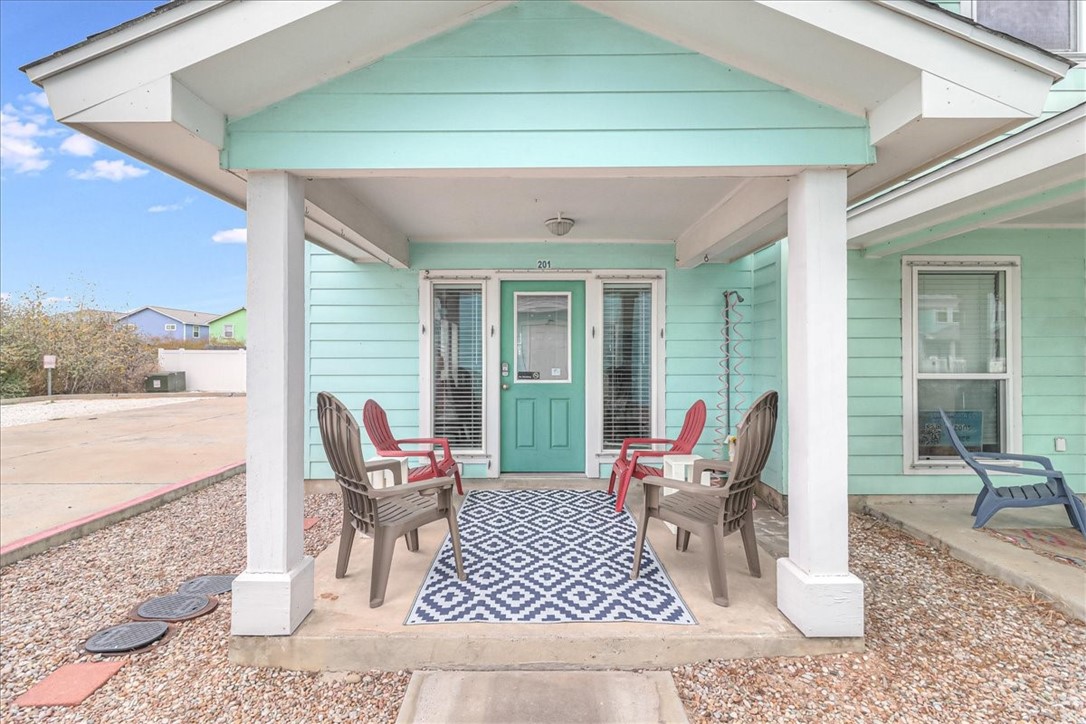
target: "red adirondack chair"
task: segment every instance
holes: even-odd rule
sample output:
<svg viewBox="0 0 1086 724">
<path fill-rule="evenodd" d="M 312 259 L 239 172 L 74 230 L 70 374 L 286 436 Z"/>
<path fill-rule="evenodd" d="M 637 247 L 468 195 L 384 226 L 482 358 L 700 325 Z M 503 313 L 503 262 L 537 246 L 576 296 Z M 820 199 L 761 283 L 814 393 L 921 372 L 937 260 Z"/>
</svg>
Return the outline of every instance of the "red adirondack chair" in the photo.
<svg viewBox="0 0 1086 724">
<path fill-rule="evenodd" d="M 363 422 L 368 436 L 380 456 L 394 458 L 428 457 L 428 464 L 408 468 L 407 482 L 417 482 L 451 475 L 455 480 L 458 494 L 464 495 L 458 466 L 451 453 L 448 438 L 394 438 L 389 426 L 386 413 L 376 401 L 370 399 L 365 403 L 363 411 Z M 426 444 L 442 448 L 442 458 L 439 460 L 435 449 L 427 450 L 403 450 L 401 444 Z"/>
<path fill-rule="evenodd" d="M 630 480 L 634 478 L 639 480 L 649 476 L 662 476 L 663 470 L 643 464 L 639 460 L 647 458 L 661 458 L 666 455 L 690 454 L 702 434 L 706 420 L 706 404 L 699 400 L 687 411 L 678 439 L 628 438 L 624 439 L 619 456 L 613 464 L 608 493 L 613 494 L 617 479 L 619 484 L 618 494 L 616 502 L 616 511 L 622 511 Z M 630 445 L 665 444 L 669 443 L 673 446 L 667 451 L 641 450 L 630 451 Z"/>
</svg>

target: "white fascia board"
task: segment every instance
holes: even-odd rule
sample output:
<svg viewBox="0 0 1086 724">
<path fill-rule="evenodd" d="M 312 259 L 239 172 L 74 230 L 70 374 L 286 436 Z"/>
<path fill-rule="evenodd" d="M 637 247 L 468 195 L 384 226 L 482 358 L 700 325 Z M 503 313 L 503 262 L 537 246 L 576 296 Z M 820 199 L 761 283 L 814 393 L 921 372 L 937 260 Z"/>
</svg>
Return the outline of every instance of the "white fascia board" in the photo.
<svg viewBox="0 0 1086 724">
<path fill-rule="evenodd" d="M 866 49 L 884 55 L 1033 116 L 1040 114 L 1051 83 L 1063 77 L 1072 65 L 1037 49 L 1008 40 L 965 21 L 946 16 L 928 7 L 922 16 L 908 10 L 923 7 L 914 2 L 855 2 L 843 0 L 816 3 L 805 0 L 757 0 L 760 4 L 819 28 Z"/>
<path fill-rule="evenodd" d="M 76 124 L 82 125 L 128 123 L 175 123 L 219 150 L 224 146 L 226 118 L 223 114 L 208 104 L 171 76 L 165 76 L 85 110 L 65 117 L 58 117 L 58 121 L 71 125 Z"/>
<path fill-rule="evenodd" d="M 676 241 L 676 265 L 680 268 L 692 268 L 728 252 L 730 248 L 747 240 L 752 234 L 783 216 L 787 204 L 789 178 L 774 178 L 746 179 L 726 196 L 712 209 L 684 231 Z"/>
<path fill-rule="evenodd" d="M 1086 105 L 1081 105 L 919 178 L 902 187 L 854 208 L 849 212 L 848 233 L 850 246 L 867 247 L 913 231 L 1053 188 L 1082 177 L 1086 158 Z"/>
<path fill-rule="evenodd" d="M 45 88 L 52 108 L 57 118 L 63 118 L 145 85 L 335 5 L 338 0 L 309 0 L 302 2 L 211 2 L 202 13 L 189 14 L 155 32 L 144 32 L 142 22 L 59 56 L 28 67 L 26 72 L 31 81 Z M 161 14 L 161 22 L 165 23 L 175 10 Z M 187 5 L 180 5 L 175 11 L 183 10 Z"/>
<path fill-rule="evenodd" d="M 341 182 L 327 180 L 309 180 L 306 185 L 306 216 L 321 226 L 328 229 L 366 254 L 372 256 L 394 268 L 405 269 L 409 267 L 409 245 L 407 237 L 383 217 L 349 192 Z"/>
</svg>

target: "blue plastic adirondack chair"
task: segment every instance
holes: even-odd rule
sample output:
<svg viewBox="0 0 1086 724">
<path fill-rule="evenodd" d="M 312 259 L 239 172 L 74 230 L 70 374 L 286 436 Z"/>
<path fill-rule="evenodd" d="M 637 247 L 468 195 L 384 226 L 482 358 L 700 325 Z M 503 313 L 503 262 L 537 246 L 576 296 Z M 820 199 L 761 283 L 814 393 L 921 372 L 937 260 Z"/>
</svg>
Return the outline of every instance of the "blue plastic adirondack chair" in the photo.
<svg viewBox="0 0 1086 724">
<path fill-rule="evenodd" d="M 970 453 L 959 439 L 945 411 L 939 409 L 940 415 L 949 439 L 964 462 L 978 474 L 984 486 L 977 497 L 972 514 L 976 519 L 972 528 L 982 527 L 999 509 L 1051 505 L 1063 505 L 1072 526 L 1086 537 L 1086 506 L 1068 486 L 1064 473 L 1054 469 L 1051 461 L 1048 457 L 1000 453 Z M 988 472 L 997 472 L 1046 478 L 1043 482 L 1028 485 L 996 487 L 989 478 Z M 1043 471 L 1031 468 L 986 464 L 978 460 L 1004 460 L 1035 463 L 1043 466 Z"/>
</svg>

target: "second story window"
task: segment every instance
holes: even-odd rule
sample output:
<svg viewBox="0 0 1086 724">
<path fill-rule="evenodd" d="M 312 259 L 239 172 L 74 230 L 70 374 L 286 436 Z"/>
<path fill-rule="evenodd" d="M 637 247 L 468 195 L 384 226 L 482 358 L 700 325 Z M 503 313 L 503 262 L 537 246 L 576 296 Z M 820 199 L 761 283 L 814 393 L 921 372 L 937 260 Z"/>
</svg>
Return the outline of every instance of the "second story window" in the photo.
<svg viewBox="0 0 1086 724">
<path fill-rule="evenodd" d="M 1013 36 L 1050 51 L 1063 54 L 1075 54 L 1083 52 L 1080 24 L 1081 9 L 1079 0 L 974 0 L 961 3 L 962 13 L 971 16 L 984 26 Z"/>
</svg>

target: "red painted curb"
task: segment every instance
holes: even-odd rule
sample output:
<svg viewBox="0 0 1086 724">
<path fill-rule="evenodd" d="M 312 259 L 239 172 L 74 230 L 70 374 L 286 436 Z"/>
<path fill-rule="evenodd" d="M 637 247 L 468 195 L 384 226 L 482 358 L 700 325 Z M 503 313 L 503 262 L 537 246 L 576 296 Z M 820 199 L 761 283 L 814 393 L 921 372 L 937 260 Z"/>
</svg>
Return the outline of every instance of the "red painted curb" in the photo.
<svg viewBox="0 0 1086 724">
<path fill-rule="evenodd" d="M 232 470 L 238 469 L 238 474 L 244 470 L 245 461 L 240 461 L 177 483 L 172 483 L 132 499 L 97 512 L 14 541 L 0 548 L 0 557 L 5 558 L 19 550 L 65 534 L 71 531 L 115 515 L 120 512 L 167 496 L 188 487 L 199 485 L 211 479 L 222 476 Z"/>
</svg>

